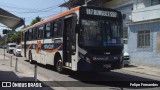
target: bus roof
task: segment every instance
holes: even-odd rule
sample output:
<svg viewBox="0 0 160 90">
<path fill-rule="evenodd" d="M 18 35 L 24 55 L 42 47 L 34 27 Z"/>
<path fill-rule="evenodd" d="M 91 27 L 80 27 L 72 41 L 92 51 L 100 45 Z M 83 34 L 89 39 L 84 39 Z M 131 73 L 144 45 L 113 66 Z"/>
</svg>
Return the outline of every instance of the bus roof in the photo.
<svg viewBox="0 0 160 90">
<path fill-rule="evenodd" d="M 35 24 L 23 29 L 22 30 L 22 31 L 27 30 L 32 28 L 43 24 L 51 21 L 59 18 L 70 14 L 74 12 L 78 11 L 80 6 L 76 7 L 70 10 L 64 12 L 52 17 L 40 22 L 36 23 Z"/>
</svg>

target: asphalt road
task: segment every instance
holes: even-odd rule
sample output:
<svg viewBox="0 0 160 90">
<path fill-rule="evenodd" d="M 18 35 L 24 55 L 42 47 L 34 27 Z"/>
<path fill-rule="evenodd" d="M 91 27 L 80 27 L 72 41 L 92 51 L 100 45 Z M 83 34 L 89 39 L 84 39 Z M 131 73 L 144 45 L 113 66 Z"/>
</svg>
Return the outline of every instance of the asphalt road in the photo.
<svg viewBox="0 0 160 90">
<path fill-rule="evenodd" d="M 116 70 L 114 70 L 110 72 L 75 72 L 68 70 L 66 70 L 66 72 L 62 74 L 57 73 L 53 68 L 53 66 L 38 64 L 38 74 L 42 75 L 45 77 L 50 78 L 51 81 L 67 81 L 65 82 L 49 82 L 50 84 L 53 83 L 57 83 L 58 85 L 59 86 L 66 87 L 66 89 L 71 90 L 106 90 L 110 89 L 108 90 L 131 90 L 135 88 L 124 88 L 116 87 L 119 85 L 124 83 L 121 81 L 126 81 L 130 82 L 135 81 L 160 81 L 160 77 L 151 76 L 143 74 L 132 72 L 126 71 L 122 69 Z M 30 64 L 26 58 L 22 57 L 18 57 L 20 63 L 24 65 L 32 70 L 34 70 L 34 64 Z M 155 90 L 159 90 L 160 88 L 138 88 L 136 89 L 147 90 L 151 90 L 149 89 Z M 113 82 L 114 80 L 114 85 L 107 84 L 108 82 L 109 81 Z M 13 54 L 7 54 L 6 53 L 7 57 L 9 57 Z M 3 50 L 0 50 L 0 54 L 3 54 Z M 127 68 L 132 68 L 130 67 L 124 67 Z M 15 56 L 12 58 L 15 59 Z M 76 82 L 73 82 L 74 81 Z M 94 82 L 91 82 L 92 81 Z"/>
</svg>

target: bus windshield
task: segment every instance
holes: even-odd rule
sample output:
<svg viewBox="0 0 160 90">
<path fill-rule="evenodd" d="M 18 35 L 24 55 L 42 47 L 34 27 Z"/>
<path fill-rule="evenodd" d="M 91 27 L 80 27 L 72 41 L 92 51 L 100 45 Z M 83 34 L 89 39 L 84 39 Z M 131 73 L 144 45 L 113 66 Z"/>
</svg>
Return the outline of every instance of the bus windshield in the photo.
<svg viewBox="0 0 160 90">
<path fill-rule="evenodd" d="M 116 45 L 114 44 L 121 44 L 122 42 L 122 36 L 121 32 L 123 32 L 119 29 L 121 29 L 121 25 L 120 22 L 117 22 L 113 21 L 115 22 L 108 20 L 89 20 L 83 19 L 81 22 L 81 30 L 80 28 L 81 35 L 80 44 L 84 46 L 94 46 L 92 47 L 102 46 L 100 47 L 107 46 L 112 44 Z"/>
</svg>

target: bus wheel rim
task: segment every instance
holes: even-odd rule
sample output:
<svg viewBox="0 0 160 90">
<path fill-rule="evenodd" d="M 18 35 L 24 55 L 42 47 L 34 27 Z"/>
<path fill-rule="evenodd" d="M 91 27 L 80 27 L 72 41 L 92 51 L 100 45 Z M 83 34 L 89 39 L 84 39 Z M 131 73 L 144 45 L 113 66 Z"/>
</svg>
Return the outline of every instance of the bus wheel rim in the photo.
<svg viewBox="0 0 160 90">
<path fill-rule="evenodd" d="M 61 71 L 62 69 L 62 61 L 60 59 L 57 63 L 57 67 L 58 71 Z"/>
<path fill-rule="evenodd" d="M 32 58 L 30 53 L 29 57 L 29 61 L 32 62 L 31 58 Z"/>
</svg>

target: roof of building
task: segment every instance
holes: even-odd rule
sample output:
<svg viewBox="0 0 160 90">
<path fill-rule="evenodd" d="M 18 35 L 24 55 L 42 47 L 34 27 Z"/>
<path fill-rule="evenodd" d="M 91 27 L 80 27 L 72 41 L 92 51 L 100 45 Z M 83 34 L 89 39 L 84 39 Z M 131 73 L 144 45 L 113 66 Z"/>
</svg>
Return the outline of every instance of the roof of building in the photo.
<svg viewBox="0 0 160 90">
<path fill-rule="evenodd" d="M 86 4 L 85 3 L 85 1 L 88 1 L 87 5 L 88 4 L 89 5 L 93 5 L 100 6 L 104 4 L 105 2 L 112 1 L 110 0 L 69 0 L 69 1 L 64 3 L 59 6 L 62 7 L 66 7 L 70 9 L 71 8 L 72 8 Z"/>
<path fill-rule="evenodd" d="M 23 19 L 16 16 L 11 13 L 10 13 L 7 11 L 1 8 L 0 9 L 0 13 L 1 11 L 0 16 L 0 23 L 1 23 L 14 30 L 15 29 L 23 25 L 24 25 L 24 20 Z"/>
</svg>

